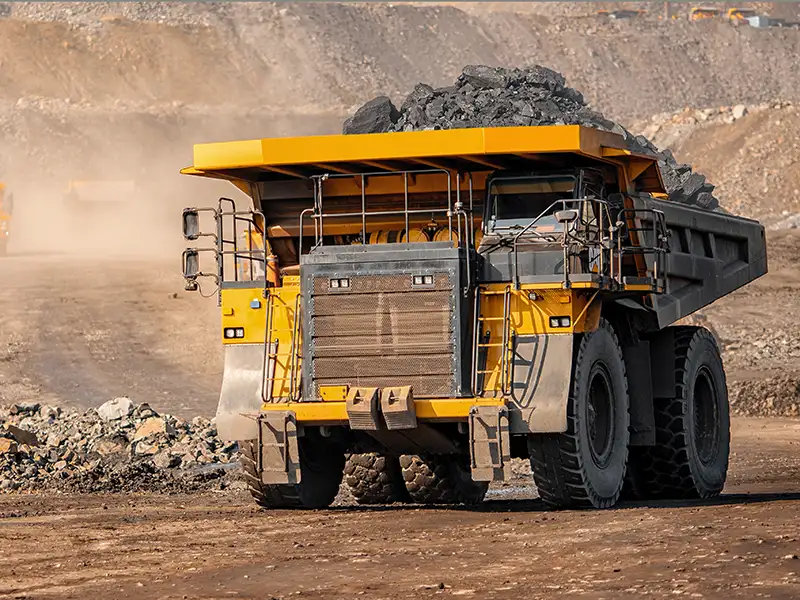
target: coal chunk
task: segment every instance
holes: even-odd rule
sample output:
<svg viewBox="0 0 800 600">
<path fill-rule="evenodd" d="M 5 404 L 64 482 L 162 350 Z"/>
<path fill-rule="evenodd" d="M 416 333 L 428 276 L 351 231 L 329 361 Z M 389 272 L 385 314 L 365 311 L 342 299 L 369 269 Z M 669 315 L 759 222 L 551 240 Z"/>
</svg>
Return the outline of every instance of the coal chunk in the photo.
<svg viewBox="0 0 800 600">
<path fill-rule="evenodd" d="M 357 110 L 353 116 L 345 121 L 343 128 L 343 134 L 354 134 L 377 133 L 387 132 L 391 130 L 393 125 L 398 121 L 401 114 L 389 98 L 385 96 L 379 96 L 370 101 Z"/>
</svg>

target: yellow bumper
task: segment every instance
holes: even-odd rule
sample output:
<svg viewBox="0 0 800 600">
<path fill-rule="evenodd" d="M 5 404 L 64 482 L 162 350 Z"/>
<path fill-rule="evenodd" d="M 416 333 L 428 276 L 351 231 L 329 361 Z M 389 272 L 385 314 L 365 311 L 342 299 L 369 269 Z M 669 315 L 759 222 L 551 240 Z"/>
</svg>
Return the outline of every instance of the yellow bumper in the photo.
<svg viewBox="0 0 800 600">
<path fill-rule="evenodd" d="M 416 415 L 419 420 L 436 421 L 456 421 L 467 420 L 470 410 L 474 406 L 505 406 L 506 402 L 501 399 L 486 399 L 467 398 L 463 399 L 436 399 L 414 400 Z M 266 403 L 262 405 L 261 411 L 294 411 L 297 422 L 323 424 L 348 424 L 348 418 L 345 401 L 323 401 L 316 402 Z"/>
</svg>

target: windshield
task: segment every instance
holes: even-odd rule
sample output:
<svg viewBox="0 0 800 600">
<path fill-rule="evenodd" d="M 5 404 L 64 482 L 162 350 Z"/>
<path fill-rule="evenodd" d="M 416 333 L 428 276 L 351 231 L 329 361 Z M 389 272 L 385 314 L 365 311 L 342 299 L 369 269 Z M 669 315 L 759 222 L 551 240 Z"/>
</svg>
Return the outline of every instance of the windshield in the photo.
<svg viewBox="0 0 800 600">
<path fill-rule="evenodd" d="M 556 201 L 575 198 L 575 177 L 570 175 L 558 175 L 560 176 L 537 177 L 493 180 L 490 187 L 490 202 L 491 212 L 488 218 L 502 228 L 518 224 L 525 226 L 546 211 L 537 223 L 536 228 L 545 227 L 552 228 L 556 223 L 554 213 L 563 207 L 559 204 L 553 205 Z"/>
</svg>

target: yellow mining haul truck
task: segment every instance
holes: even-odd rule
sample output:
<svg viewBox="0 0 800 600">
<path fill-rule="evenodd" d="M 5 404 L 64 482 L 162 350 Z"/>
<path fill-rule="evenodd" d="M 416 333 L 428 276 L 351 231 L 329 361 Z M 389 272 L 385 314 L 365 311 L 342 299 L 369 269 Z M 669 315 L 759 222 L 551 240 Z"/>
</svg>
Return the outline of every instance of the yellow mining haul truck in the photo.
<svg viewBox="0 0 800 600">
<path fill-rule="evenodd" d="M 10 231 L 11 219 L 13 211 L 13 196 L 6 188 L 6 184 L 0 182 L 0 256 L 5 256 L 7 253 L 7 249 L 10 237 Z"/>
<path fill-rule="evenodd" d="M 187 174 L 228 179 L 253 200 L 246 208 L 224 198 L 213 208 L 184 210 L 184 237 L 211 236 L 215 246 L 183 252 L 187 289 L 197 289 L 202 276 L 210 275 L 219 286 L 225 366 L 216 424 L 221 437 L 239 441 L 252 494 L 263 507 L 323 507 L 333 501 L 343 476 L 360 502 L 480 502 L 490 482 L 509 478 L 511 457 L 529 457 L 541 499 L 555 507 L 611 507 L 625 490 L 640 497 L 710 497 L 722 491 L 729 453 L 729 415 L 725 375 L 717 344 L 707 329 L 669 325 L 767 272 L 764 230 L 758 222 L 667 201 L 656 158 L 632 153 L 621 136 L 578 126 L 544 126 L 273 139 L 197 145 Z M 203 209 L 216 224 L 208 234 L 200 228 Z M 200 271 L 202 250 L 214 267 Z"/>
<path fill-rule="evenodd" d="M 126 223 L 137 198 L 137 187 L 135 182 L 130 180 L 73 180 L 69 181 L 63 196 L 63 205 L 67 218 L 66 226 L 73 238 L 73 243 L 104 241 L 112 244 L 120 232 L 114 230 L 114 224 Z"/>
</svg>

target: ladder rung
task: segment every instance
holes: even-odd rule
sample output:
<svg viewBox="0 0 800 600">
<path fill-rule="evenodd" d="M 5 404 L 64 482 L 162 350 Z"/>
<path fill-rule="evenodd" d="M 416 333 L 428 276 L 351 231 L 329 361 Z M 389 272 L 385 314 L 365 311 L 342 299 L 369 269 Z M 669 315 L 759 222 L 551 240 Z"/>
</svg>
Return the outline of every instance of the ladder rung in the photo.
<svg viewBox="0 0 800 600">
<path fill-rule="evenodd" d="M 506 346 L 510 351 L 510 346 L 506 345 L 501 342 L 499 343 L 479 344 L 478 345 L 479 348 L 500 347 Z"/>
<path fill-rule="evenodd" d="M 504 321 L 506 317 L 479 317 L 478 320 L 481 321 Z"/>
<path fill-rule="evenodd" d="M 505 290 L 503 291 L 484 291 L 480 292 L 481 297 L 482 296 L 491 295 L 503 295 L 507 293 Z"/>
</svg>

